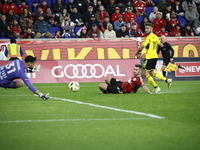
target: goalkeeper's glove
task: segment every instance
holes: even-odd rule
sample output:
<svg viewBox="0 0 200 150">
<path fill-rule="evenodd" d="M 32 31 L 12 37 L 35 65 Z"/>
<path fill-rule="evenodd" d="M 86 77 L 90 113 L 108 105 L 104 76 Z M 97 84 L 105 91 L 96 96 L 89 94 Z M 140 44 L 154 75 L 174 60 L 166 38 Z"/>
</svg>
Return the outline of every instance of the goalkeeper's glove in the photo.
<svg viewBox="0 0 200 150">
<path fill-rule="evenodd" d="M 43 94 L 44 93 L 39 93 L 39 97 L 43 99 L 44 100 L 48 100 L 49 98 L 49 93 Z"/>
<path fill-rule="evenodd" d="M 33 74 L 35 72 L 39 72 L 39 70 L 41 66 L 42 65 L 38 65 L 38 66 L 33 68 L 32 70 Z"/>
<path fill-rule="evenodd" d="M 27 73 L 32 73 L 39 72 L 39 70 L 41 66 L 42 65 L 39 65 L 36 67 L 31 68 L 33 69 L 27 68 Z"/>
</svg>

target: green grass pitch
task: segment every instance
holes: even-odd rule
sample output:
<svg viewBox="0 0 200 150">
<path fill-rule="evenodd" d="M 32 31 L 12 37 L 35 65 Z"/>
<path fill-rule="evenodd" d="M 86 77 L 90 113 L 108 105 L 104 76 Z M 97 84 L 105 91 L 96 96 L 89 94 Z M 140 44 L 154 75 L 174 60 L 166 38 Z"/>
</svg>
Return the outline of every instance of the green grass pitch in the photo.
<svg viewBox="0 0 200 150">
<path fill-rule="evenodd" d="M 0 88 L 0 150 L 195 150 L 200 149 L 200 81 L 174 81 L 171 88 L 169 90 L 165 82 L 157 81 L 162 90 L 159 94 L 147 94 L 141 89 L 135 94 L 101 94 L 98 88 L 98 83 L 80 83 L 81 89 L 77 92 L 71 92 L 68 88 L 68 83 L 56 84 L 34 84 L 35 87 L 44 93 L 49 92 L 51 97 L 48 101 L 44 101 L 33 95 L 26 86 L 19 89 L 4 89 Z M 109 109 L 96 107 L 94 106 L 106 106 L 122 110 L 126 110 L 140 112 L 147 114 L 152 114 L 163 117 L 163 119 L 152 118 L 146 115 L 137 114 L 121 111 L 117 111 Z M 152 90 L 152 88 L 147 82 L 147 86 Z M 70 102 L 64 99 L 75 100 Z M 75 103 L 75 101 L 79 101 L 84 103 Z M 61 98 L 64 100 L 54 99 L 56 98 Z"/>
</svg>

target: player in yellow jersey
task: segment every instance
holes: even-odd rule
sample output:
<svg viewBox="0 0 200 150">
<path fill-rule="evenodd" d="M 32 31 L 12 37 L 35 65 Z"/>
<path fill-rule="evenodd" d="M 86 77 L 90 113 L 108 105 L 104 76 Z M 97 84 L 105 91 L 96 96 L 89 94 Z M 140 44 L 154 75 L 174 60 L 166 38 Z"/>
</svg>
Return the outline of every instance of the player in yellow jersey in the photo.
<svg viewBox="0 0 200 150">
<path fill-rule="evenodd" d="M 144 47 L 146 50 L 146 58 L 143 66 L 144 70 L 144 74 L 149 83 L 154 87 L 153 93 L 156 93 L 160 91 L 161 90 L 156 83 L 153 78 L 154 77 L 160 79 L 164 81 L 168 84 L 168 89 L 171 85 L 172 81 L 172 79 L 168 79 L 158 73 L 154 73 L 154 72 L 156 65 L 158 57 L 157 52 L 157 46 L 163 47 L 163 45 L 160 41 L 158 37 L 153 33 L 153 24 L 149 23 L 146 23 L 145 26 L 145 31 L 147 35 L 147 36 L 142 44 L 139 48 L 135 55 L 138 58 L 141 53 Z"/>
</svg>

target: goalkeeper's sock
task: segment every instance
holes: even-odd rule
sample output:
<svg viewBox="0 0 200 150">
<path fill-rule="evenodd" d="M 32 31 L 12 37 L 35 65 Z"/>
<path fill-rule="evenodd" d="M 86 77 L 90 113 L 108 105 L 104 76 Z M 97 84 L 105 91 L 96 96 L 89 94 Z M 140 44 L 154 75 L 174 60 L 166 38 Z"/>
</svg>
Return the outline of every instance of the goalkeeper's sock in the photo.
<svg viewBox="0 0 200 150">
<path fill-rule="evenodd" d="M 163 76 L 166 77 L 166 71 L 162 71 Z"/>
<path fill-rule="evenodd" d="M 158 73 L 154 73 L 154 75 L 153 76 L 161 80 L 166 81 L 167 78 L 163 76 Z"/>
<path fill-rule="evenodd" d="M 157 85 L 154 80 L 152 76 L 151 75 L 147 75 L 146 78 L 151 85 L 155 88 L 157 87 Z"/>
</svg>

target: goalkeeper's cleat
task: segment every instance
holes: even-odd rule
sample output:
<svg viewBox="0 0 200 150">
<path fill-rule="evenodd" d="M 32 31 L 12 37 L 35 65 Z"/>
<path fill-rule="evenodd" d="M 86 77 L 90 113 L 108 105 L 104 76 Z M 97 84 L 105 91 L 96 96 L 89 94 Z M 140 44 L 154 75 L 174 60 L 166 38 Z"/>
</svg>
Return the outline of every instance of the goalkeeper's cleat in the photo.
<svg viewBox="0 0 200 150">
<path fill-rule="evenodd" d="M 155 89 L 151 92 L 153 93 L 157 93 L 161 91 L 162 90 L 158 87 L 154 88 Z"/>
<path fill-rule="evenodd" d="M 172 83 L 172 79 L 168 78 L 170 79 L 167 79 L 167 83 L 169 89 L 170 88 Z"/>
<path fill-rule="evenodd" d="M 186 70 L 184 69 L 186 69 L 183 65 L 179 64 L 178 68 Z"/>
</svg>

